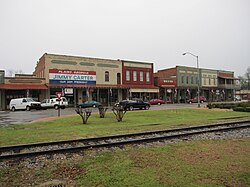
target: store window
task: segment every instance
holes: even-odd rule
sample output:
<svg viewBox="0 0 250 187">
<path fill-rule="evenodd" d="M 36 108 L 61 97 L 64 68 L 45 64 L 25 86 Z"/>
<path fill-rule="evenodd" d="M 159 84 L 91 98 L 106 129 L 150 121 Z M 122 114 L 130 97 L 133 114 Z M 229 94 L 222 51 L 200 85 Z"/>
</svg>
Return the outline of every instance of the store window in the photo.
<svg viewBox="0 0 250 187">
<path fill-rule="evenodd" d="M 130 81 L 130 71 L 127 70 L 126 73 L 126 81 Z"/>
<path fill-rule="evenodd" d="M 105 71 L 105 82 L 109 82 L 109 72 L 107 71 Z"/>
<path fill-rule="evenodd" d="M 133 71 L 133 81 L 137 81 L 137 72 L 135 71 Z"/>
<path fill-rule="evenodd" d="M 120 85 L 121 83 L 121 74 L 119 73 L 117 73 L 117 84 Z"/>
<path fill-rule="evenodd" d="M 206 78 L 203 79 L 203 84 L 206 85 Z"/>
<path fill-rule="evenodd" d="M 181 76 L 181 83 L 184 84 L 184 76 Z"/>
<path fill-rule="evenodd" d="M 140 81 L 143 82 L 143 72 L 141 70 L 140 75 Z"/>
<path fill-rule="evenodd" d="M 150 82 L 150 79 L 149 72 L 146 72 L 146 82 Z"/>
</svg>

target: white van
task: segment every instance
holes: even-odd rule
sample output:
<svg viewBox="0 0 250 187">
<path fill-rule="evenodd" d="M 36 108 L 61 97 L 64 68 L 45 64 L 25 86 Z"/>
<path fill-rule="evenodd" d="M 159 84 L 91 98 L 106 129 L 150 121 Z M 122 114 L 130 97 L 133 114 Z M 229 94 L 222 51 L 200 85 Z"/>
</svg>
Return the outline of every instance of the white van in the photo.
<svg viewBox="0 0 250 187">
<path fill-rule="evenodd" d="M 58 98 L 46 99 L 44 99 L 41 103 L 42 110 L 43 109 L 52 108 L 59 109 L 59 106 L 63 109 L 68 106 L 68 102 L 66 98 L 65 97 L 61 97 L 59 102 Z"/>
<path fill-rule="evenodd" d="M 11 111 L 20 110 L 25 109 L 23 110 L 28 110 L 28 111 L 32 109 L 41 109 L 41 103 L 39 102 L 34 101 L 32 98 L 19 98 L 15 99 L 11 99 L 9 106 L 9 107 Z"/>
</svg>

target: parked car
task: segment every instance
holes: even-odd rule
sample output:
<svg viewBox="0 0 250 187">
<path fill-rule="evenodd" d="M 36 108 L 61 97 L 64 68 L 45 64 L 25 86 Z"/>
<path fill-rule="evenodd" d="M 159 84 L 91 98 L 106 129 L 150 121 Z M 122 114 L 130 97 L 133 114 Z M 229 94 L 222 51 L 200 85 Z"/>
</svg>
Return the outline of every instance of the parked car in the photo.
<svg viewBox="0 0 250 187">
<path fill-rule="evenodd" d="M 189 103 L 198 103 L 198 97 L 195 97 L 186 101 Z M 206 97 L 202 96 L 199 97 L 200 99 L 200 103 L 206 102 L 207 101 Z"/>
<path fill-rule="evenodd" d="M 119 105 L 123 107 L 126 110 L 134 110 L 135 108 L 139 109 L 143 109 L 148 110 L 150 108 L 150 104 L 146 102 L 145 102 L 141 99 L 134 98 L 131 100 L 124 100 L 120 102 L 119 101 Z"/>
<path fill-rule="evenodd" d="M 10 110 L 14 112 L 16 110 L 26 110 L 28 111 L 32 109 L 41 109 L 41 103 L 39 102 L 34 101 L 32 98 L 19 98 L 15 99 L 11 99 L 9 106 Z"/>
<path fill-rule="evenodd" d="M 46 109 L 51 108 L 59 109 L 59 106 L 63 109 L 68 106 L 68 102 L 66 98 L 65 97 L 61 97 L 60 100 L 60 102 L 58 98 L 44 99 L 41 103 L 41 105 L 42 109 Z"/>
<path fill-rule="evenodd" d="M 241 97 L 238 95 L 237 94 L 234 98 L 234 101 L 241 101 Z"/>
<path fill-rule="evenodd" d="M 100 102 L 94 101 L 86 101 L 86 102 L 79 104 L 78 103 L 78 107 L 82 108 L 95 107 L 93 108 L 98 107 L 102 105 Z"/>
<path fill-rule="evenodd" d="M 150 105 L 158 105 L 165 104 L 165 101 L 160 99 L 151 99 L 149 102 Z"/>
</svg>

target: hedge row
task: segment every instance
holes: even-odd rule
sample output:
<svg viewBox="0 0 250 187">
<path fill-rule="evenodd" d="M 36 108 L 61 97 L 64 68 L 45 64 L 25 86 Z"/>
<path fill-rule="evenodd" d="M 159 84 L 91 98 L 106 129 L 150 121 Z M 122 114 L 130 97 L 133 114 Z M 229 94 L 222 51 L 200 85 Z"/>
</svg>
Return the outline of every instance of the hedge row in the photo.
<svg viewBox="0 0 250 187">
<path fill-rule="evenodd" d="M 206 106 L 210 109 L 213 108 L 230 109 L 233 109 L 235 111 L 239 111 L 250 112 L 250 102 L 241 102 L 239 103 L 210 103 Z"/>
<path fill-rule="evenodd" d="M 232 109 L 235 111 L 246 112 L 250 112 L 250 107 L 236 107 Z"/>
</svg>

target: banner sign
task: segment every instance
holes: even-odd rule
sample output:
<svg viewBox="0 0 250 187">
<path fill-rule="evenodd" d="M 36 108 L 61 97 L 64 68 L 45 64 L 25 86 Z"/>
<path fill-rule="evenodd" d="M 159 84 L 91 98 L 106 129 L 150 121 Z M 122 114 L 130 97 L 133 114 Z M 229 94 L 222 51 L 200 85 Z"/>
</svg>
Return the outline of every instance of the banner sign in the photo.
<svg viewBox="0 0 250 187">
<path fill-rule="evenodd" d="M 64 84 L 96 84 L 96 72 L 94 71 L 89 71 L 71 70 L 63 70 L 53 69 L 49 69 L 49 83 Z"/>
<path fill-rule="evenodd" d="M 159 78 L 158 81 L 158 86 L 165 87 L 176 87 L 176 83 L 177 85 L 176 80 L 175 78 Z"/>
</svg>

